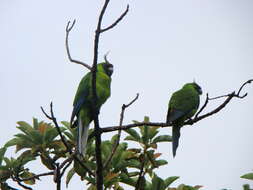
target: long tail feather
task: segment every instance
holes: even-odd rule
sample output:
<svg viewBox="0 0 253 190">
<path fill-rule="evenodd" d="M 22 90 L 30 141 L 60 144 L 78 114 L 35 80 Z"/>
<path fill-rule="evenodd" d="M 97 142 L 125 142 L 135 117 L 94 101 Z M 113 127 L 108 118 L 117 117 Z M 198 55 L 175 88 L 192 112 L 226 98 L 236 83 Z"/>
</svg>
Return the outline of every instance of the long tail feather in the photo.
<svg viewBox="0 0 253 190">
<path fill-rule="evenodd" d="M 172 145 L 173 153 L 173 157 L 177 156 L 176 155 L 176 151 L 178 147 L 180 135 L 180 127 L 174 126 L 172 128 L 172 141 L 173 141 Z"/>
<path fill-rule="evenodd" d="M 89 125 L 87 126 L 83 126 L 83 121 L 82 123 L 81 117 L 78 117 L 78 136 L 77 149 L 78 153 L 84 156 L 86 151 L 86 147 L 88 136 Z"/>
</svg>

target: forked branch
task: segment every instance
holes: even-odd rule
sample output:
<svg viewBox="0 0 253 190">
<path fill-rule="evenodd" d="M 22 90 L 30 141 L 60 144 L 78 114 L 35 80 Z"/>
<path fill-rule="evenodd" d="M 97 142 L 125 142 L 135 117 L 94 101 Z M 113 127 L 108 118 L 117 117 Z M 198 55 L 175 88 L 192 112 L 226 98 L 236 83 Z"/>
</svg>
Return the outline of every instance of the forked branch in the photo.
<svg viewBox="0 0 253 190">
<path fill-rule="evenodd" d="M 50 106 L 50 115 L 45 112 L 42 106 L 41 109 L 44 114 L 49 120 L 53 121 L 54 124 L 57 129 L 58 132 L 60 136 L 61 140 L 69 153 L 83 168 L 84 169 L 92 176 L 95 176 L 95 174 L 85 165 L 71 149 L 68 145 L 67 142 L 64 137 L 63 134 L 62 134 L 56 118 L 54 115 L 53 108 L 53 104 L 51 101 Z M 73 160 L 68 160 L 71 161 Z"/>
<path fill-rule="evenodd" d="M 116 141 L 113 146 L 112 152 L 108 158 L 104 165 L 104 168 L 107 168 L 109 165 L 111 161 L 111 160 L 116 152 L 117 149 L 120 141 L 121 133 L 122 130 L 118 130 L 118 136 Z M 136 100 L 137 102 L 137 100 L 139 96 L 138 92 L 136 96 L 130 103 L 127 104 L 123 104 L 121 110 L 120 116 L 119 127 L 121 127 L 123 123 L 124 118 L 124 114 L 126 109 L 127 108 L 132 105 Z"/>
<path fill-rule="evenodd" d="M 113 28 L 114 27 L 126 16 L 129 10 L 129 6 L 128 4 L 126 9 L 116 21 L 109 26 L 105 28 L 100 30 L 100 33 L 102 33 Z"/>
<path fill-rule="evenodd" d="M 65 44 L 68 57 L 69 60 L 74 63 L 79 64 L 85 67 L 90 70 L 91 70 L 91 67 L 87 64 L 78 60 L 73 59 L 71 56 L 69 46 L 68 37 L 69 39 L 69 34 L 73 28 L 75 24 L 76 20 L 75 19 L 71 25 L 69 24 L 72 22 L 68 21 L 66 28 L 66 31 Z"/>
</svg>

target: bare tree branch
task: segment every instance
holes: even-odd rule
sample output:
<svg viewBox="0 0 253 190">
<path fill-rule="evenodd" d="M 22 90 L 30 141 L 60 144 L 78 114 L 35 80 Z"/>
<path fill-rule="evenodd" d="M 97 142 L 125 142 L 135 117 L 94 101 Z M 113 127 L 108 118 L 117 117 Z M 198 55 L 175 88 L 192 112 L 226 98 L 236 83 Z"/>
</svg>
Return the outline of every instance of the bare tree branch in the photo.
<svg viewBox="0 0 253 190">
<path fill-rule="evenodd" d="M 129 10 L 129 6 L 128 4 L 126 9 L 122 14 L 114 23 L 109 26 L 105 28 L 100 30 L 100 33 L 102 33 L 113 28 L 114 27 L 125 17 Z"/>
<path fill-rule="evenodd" d="M 47 172 L 39 174 L 34 175 L 30 177 L 26 178 L 19 179 L 19 181 L 27 181 L 35 179 L 38 179 L 39 181 L 40 177 L 46 176 L 53 175 L 56 173 L 53 171 L 49 172 Z M 65 171 L 72 162 L 73 158 L 73 156 L 70 156 L 70 157 L 64 160 L 59 167 L 61 170 L 63 167 L 63 170 L 61 174 L 61 178 L 62 177 Z"/>
<path fill-rule="evenodd" d="M 208 94 L 207 94 L 205 102 L 193 119 L 190 119 L 184 122 L 184 125 L 192 125 L 197 122 L 212 115 L 217 113 L 223 109 L 233 98 L 243 98 L 247 96 L 247 92 L 243 95 L 240 94 L 244 86 L 249 83 L 253 82 L 253 79 L 251 79 L 243 83 L 243 84 L 240 88 L 237 93 L 233 92 L 227 95 L 218 96 L 214 98 L 209 98 Z M 172 125 L 160 122 L 140 122 L 138 123 L 131 124 L 119 126 L 113 126 L 102 128 L 102 133 L 105 133 L 120 130 L 125 130 L 127 129 L 145 125 L 148 126 L 169 127 Z M 199 116 L 201 112 L 205 109 L 210 100 L 218 99 L 219 98 L 224 98 L 222 97 L 227 97 L 224 102 L 217 107 L 213 110 L 207 113 L 200 116 Z"/>
<path fill-rule="evenodd" d="M 27 181 L 35 179 L 40 179 L 40 177 L 52 175 L 54 175 L 54 171 L 50 171 L 52 172 L 47 172 L 35 175 L 31 177 L 25 178 L 20 179 L 19 181 Z"/>
<path fill-rule="evenodd" d="M 103 134 L 104 133 L 115 131 L 122 130 L 127 130 L 127 129 L 141 126 L 145 125 L 148 126 L 153 127 L 151 126 L 162 127 L 168 127 L 172 125 L 162 122 L 140 122 L 138 123 L 129 124 L 120 126 L 114 126 L 106 127 L 101 129 Z"/>
<path fill-rule="evenodd" d="M 65 139 L 60 130 L 60 128 L 57 121 L 56 117 L 54 115 L 53 108 L 53 104 L 51 101 L 50 106 L 50 110 L 51 116 L 49 116 L 44 110 L 42 106 L 41 109 L 42 111 L 48 119 L 52 120 L 60 136 L 61 140 L 70 154 L 72 154 L 72 150 L 71 149 L 68 145 Z"/>
<path fill-rule="evenodd" d="M 69 20 L 66 27 L 66 31 L 65 44 L 68 57 L 69 60 L 74 63 L 79 64 L 85 67 L 90 70 L 91 70 L 91 67 L 87 64 L 83 62 L 73 59 L 72 58 L 70 53 L 68 40 L 70 31 L 72 30 L 75 24 L 76 20 L 75 19 L 71 25 L 70 27 L 70 22 Z"/>
<path fill-rule="evenodd" d="M 100 35 L 101 25 L 104 14 L 110 0 L 105 0 L 103 7 L 100 13 L 95 33 L 94 46 L 94 53 L 92 69 L 92 114 L 94 121 L 95 145 L 96 144 L 95 150 L 96 158 L 96 166 L 97 164 L 96 171 L 96 184 L 97 190 L 103 190 L 103 165 L 102 161 L 101 144 L 101 130 L 99 124 L 97 105 L 97 101 L 96 82 L 97 62 L 98 58 L 98 47 Z"/>
<path fill-rule="evenodd" d="M 245 95 L 240 95 L 241 91 L 246 84 L 251 84 L 249 83 L 253 82 L 253 79 L 250 79 L 247 81 L 241 86 L 236 95 L 238 98 L 243 98 L 247 96 L 247 93 L 243 94 Z"/>
<path fill-rule="evenodd" d="M 116 152 L 117 148 L 118 147 L 121 135 L 121 130 L 118 130 L 118 137 L 113 147 L 112 153 L 110 155 L 104 165 L 104 168 L 107 168 L 109 165 L 111 161 L 111 160 Z M 121 109 L 120 120 L 119 124 L 120 128 L 122 126 L 124 117 L 125 109 L 132 105 L 138 98 L 139 96 L 138 92 L 136 96 L 130 103 L 126 104 L 123 104 Z"/>
</svg>

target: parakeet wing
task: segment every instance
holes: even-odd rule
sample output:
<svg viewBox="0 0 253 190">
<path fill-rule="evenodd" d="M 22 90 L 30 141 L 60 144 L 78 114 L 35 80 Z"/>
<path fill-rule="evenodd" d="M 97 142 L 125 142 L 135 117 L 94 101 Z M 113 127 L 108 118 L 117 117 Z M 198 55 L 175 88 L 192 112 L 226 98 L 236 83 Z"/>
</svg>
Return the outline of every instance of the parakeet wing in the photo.
<svg viewBox="0 0 253 190">
<path fill-rule="evenodd" d="M 192 117 L 195 113 L 199 105 L 199 96 L 194 90 L 188 89 L 181 89 L 173 94 L 170 100 L 169 105 L 169 109 L 167 117 L 167 121 L 173 122 L 174 121 L 183 116 Z"/>
<path fill-rule="evenodd" d="M 176 108 L 169 108 L 167 115 L 167 123 L 168 123 L 172 122 L 185 115 L 185 113 L 183 111 L 175 109 Z"/>
<path fill-rule="evenodd" d="M 85 103 L 86 102 L 88 102 L 88 100 L 90 92 L 90 86 L 89 88 L 91 78 L 91 74 L 89 73 L 85 76 L 84 76 L 80 83 L 74 100 L 73 107 L 74 107 L 72 113 L 70 122 L 72 125 L 75 116 L 78 114 L 81 108 Z"/>
</svg>

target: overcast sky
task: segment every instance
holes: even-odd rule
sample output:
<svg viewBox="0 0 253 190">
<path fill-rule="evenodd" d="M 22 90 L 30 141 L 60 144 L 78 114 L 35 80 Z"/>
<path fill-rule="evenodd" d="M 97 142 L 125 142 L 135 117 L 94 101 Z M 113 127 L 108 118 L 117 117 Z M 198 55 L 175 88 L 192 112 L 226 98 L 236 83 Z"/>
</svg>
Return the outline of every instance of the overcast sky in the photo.
<svg viewBox="0 0 253 190">
<path fill-rule="evenodd" d="M 130 123 L 134 120 L 142 120 L 145 115 L 150 116 L 151 121 L 164 122 L 167 110 L 167 104 L 172 93 L 182 87 L 184 83 L 196 80 L 202 88 L 204 93 L 208 92 L 211 97 L 226 94 L 238 89 L 243 82 L 253 77 L 253 0 L 159 0 L 155 1 L 139 0 L 125 0 L 119 1 L 111 0 L 102 26 L 107 26 L 119 16 L 129 3 L 130 9 L 126 18 L 114 29 L 102 35 L 99 48 L 99 61 L 103 60 L 103 55 L 110 49 L 109 59 L 114 65 L 115 71 L 112 77 L 112 96 L 101 109 L 100 120 L 101 126 L 109 126 L 118 124 L 121 105 L 128 102 L 139 92 L 140 96 L 139 100 L 127 110 L 124 124 Z M 73 57 L 90 64 L 92 59 L 94 33 L 98 15 L 103 1 L 95 0 L 36 0 L 0 0 L 0 52 L 1 58 L 0 81 L 0 103 L 1 127 L 0 142 L 1 146 L 17 132 L 16 122 L 22 120 L 31 122 L 33 116 L 45 121 L 46 119 L 40 110 L 40 106 L 48 108 L 50 101 L 54 102 L 55 114 L 59 120 L 69 120 L 72 109 L 72 102 L 80 79 L 88 71 L 82 67 L 71 63 L 67 59 L 64 45 L 65 27 L 68 20 L 77 19 L 75 27 L 70 35 L 70 49 Z M 244 99 L 235 99 L 221 112 L 194 125 L 183 128 L 179 146 L 176 158 L 172 158 L 171 143 L 166 143 L 160 146 L 159 151 L 163 153 L 163 158 L 168 161 L 168 165 L 158 170 L 158 175 L 162 177 L 175 176 L 181 176 L 175 185 L 182 183 L 193 185 L 203 185 L 205 190 L 212 190 L 226 188 L 237 190 L 242 189 L 242 184 L 250 182 L 239 177 L 252 170 L 253 142 L 253 119 L 252 115 L 253 99 L 253 85 L 247 85 L 243 91 L 250 94 Z M 51 178 L 43 178 L 34 189 L 55 188 Z M 69 189 L 83 190 L 83 184 L 77 177 L 69 184 Z M 206 111 L 210 110 L 222 100 L 211 101 Z M 171 134 L 171 128 L 162 130 L 162 134 Z M 38 168 L 33 171 L 43 172 L 47 169 Z M 206 100 L 204 94 L 201 99 L 202 103 Z"/>
</svg>

